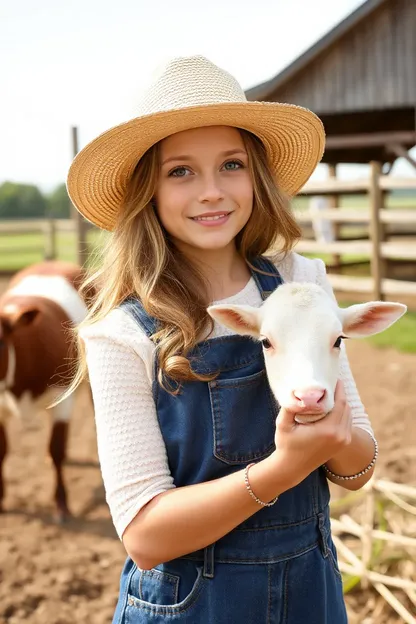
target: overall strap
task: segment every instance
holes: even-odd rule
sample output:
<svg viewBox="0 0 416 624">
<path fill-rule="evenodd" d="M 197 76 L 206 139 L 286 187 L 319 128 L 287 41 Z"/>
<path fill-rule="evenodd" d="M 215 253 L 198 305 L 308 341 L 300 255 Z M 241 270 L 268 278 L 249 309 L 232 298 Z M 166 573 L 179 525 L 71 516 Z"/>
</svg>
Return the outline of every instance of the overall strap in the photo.
<svg viewBox="0 0 416 624">
<path fill-rule="evenodd" d="M 120 304 L 119 308 L 125 311 L 129 316 L 133 318 L 143 330 L 149 338 L 157 331 L 157 320 L 146 313 L 140 300 L 134 297 L 129 297 Z"/>
<path fill-rule="evenodd" d="M 251 263 L 255 268 L 268 273 L 272 275 L 265 275 L 256 271 L 252 270 L 252 275 L 260 292 L 262 299 L 264 300 L 279 286 L 283 284 L 283 279 L 276 267 L 272 262 L 263 256 L 259 256 L 251 261 Z"/>
<path fill-rule="evenodd" d="M 284 282 L 279 272 L 273 263 L 264 257 L 260 256 L 250 262 L 255 268 L 268 273 L 272 275 L 265 275 L 256 271 L 252 270 L 252 275 L 260 292 L 263 301 L 279 286 Z M 139 299 L 133 297 L 129 297 L 121 303 L 119 307 L 132 317 L 144 331 L 149 338 L 157 331 L 157 320 L 146 313 Z"/>
</svg>

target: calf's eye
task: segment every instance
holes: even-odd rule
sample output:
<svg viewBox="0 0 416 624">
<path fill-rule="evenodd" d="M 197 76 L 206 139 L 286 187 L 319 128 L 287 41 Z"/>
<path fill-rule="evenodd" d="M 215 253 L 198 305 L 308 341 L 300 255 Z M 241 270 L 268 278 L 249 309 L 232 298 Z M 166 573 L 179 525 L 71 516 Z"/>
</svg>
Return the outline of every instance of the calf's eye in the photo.
<svg viewBox="0 0 416 624">
<path fill-rule="evenodd" d="M 342 340 L 342 336 L 341 336 L 339 337 L 338 337 L 334 344 L 334 348 L 340 348 Z"/>
<path fill-rule="evenodd" d="M 262 344 L 265 350 L 269 349 L 272 346 L 270 341 L 266 338 L 262 338 L 261 341 Z"/>
</svg>

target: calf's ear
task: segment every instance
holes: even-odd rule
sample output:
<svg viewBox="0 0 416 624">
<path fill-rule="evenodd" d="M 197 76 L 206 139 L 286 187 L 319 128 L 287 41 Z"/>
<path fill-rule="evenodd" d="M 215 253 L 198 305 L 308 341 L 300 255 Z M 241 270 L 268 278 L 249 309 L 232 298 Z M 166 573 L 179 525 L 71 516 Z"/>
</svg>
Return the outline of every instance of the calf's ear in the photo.
<svg viewBox="0 0 416 624">
<path fill-rule="evenodd" d="M 341 310 L 343 326 L 343 331 L 346 337 L 353 338 L 365 337 L 379 333 L 383 331 L 395 323 L 406 311 L 407 307 L 403 304 L 391 302 L 382 302 L 375 301 L 362 304 L 357 304 Z"/>
<path fill-rule="evenodd" d="M 241 335 L 247 335 L 258 338 L 260 334 L 260 325 L 261 319 L 259 310 L 250 306 L 240 305 L 230 305 L 222 304 L 218 305 L 210 306 L 207 310 L 211 317 L 226 327 Z"/>
</svg>

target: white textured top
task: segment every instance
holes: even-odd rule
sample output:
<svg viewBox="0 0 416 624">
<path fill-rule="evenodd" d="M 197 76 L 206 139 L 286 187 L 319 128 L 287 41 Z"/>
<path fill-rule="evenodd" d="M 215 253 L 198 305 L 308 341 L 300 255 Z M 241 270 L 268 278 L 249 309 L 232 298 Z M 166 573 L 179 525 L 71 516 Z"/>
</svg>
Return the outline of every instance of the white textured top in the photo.
<svg viewBox="0 0 416 624">
<path fill-rule="evenodd" d="M 152 391 L 154 345 L 132 318 L 123 310 L 115 309 L 106 318 L 83 330 L 81 334 L 86 346 L 88 368 L 94 401 L 99 459 L 108 503 L 114 524 L 120 540 L 126 528 L 142 507 L 158 494 L 175 487 L 169 470 L 166 449 L 158 422 Z M 318 283 L 333 297 L 332 289 L 326 277 L 325 266 L 321 260 L 310 260 L 293 253 L 276 265 L 285 282 L 295 281 Z M 354 424 L 373 434 L 370 423 L 360 399 L 348 362 L 346 352 L 341 350 L 341 378 L 344 384 L 348 402 L 352 411 Z M 252 277 L 242 291 L 220 303 L 246 304 L 259 307 L 263 301 Z M 213 337 L 229 334 L 233 332 L 215 323 Z"/>
</svg>

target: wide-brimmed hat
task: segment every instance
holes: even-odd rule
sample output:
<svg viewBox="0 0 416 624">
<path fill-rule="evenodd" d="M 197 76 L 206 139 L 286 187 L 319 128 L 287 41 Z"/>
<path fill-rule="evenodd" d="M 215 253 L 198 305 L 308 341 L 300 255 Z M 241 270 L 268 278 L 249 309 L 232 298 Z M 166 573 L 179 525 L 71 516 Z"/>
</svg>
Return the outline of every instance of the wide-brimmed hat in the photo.
<svg viewBox="0 0 416 624">
<path fill-rule="evenodd" d="M 230 126 L 246 130 L 259 137 L 266 149 L 271 169 L 280 188 L 290 196 L 295 195 L 307 181 L 322 157 L 324 149 L 325 137 L 322 123 L 315 114 L 304 108 L 284 103 L 248 102 L 240 85 L 231 75 L 202 56 L 173 59 L 155 79 L 139 104 L 136 117 L 112 128 L 100 135 L 79 152 L 70 167 L 67 183 L 68 192 L 72 202 L 87 220 L 106 230 L 114 229 L 127 183 L 139 160 L 148 149 L 159 141 L 175 133 L 193 128 L 211 126 Z"/>
</svg>

